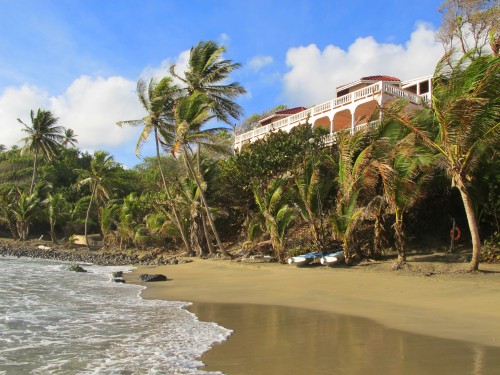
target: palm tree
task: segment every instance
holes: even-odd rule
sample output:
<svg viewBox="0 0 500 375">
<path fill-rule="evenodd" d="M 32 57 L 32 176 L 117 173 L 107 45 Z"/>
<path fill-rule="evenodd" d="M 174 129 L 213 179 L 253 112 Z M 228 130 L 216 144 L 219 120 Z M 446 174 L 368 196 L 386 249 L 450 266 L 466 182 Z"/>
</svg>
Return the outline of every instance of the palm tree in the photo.
<svg viewBox="0 0 500 375">
<path fill-rule="evenodd" d="M 197 91 L 205 93 L 212 105 L 211 109 L 218 119 L 228 124 L 231 124 L 230 118 L 238 119 L 243 112 L 241 107 L 232 100 L 247 91 L 238 82 L 234 82 L 227 84 L 223 84 L 234 70 L 238 69 L 241 65 L 230 60 L 223 59 L 223 55 L 226 51 L 225 46 L 219 46 L 215 41 L 200 41 L 197 45 L 191 48 L 188 69 L 183 76 L 177 74 L 175 70 L 175 65 L 171 65 L 170 70 L 171 74 L 185 84 L 190 95 Z"/>
<path fill-rule="evenodd" d="M 18 191 L 19 195 L 17 200 L 15 200 L 12 206 L 12 212 L 16 220 L 16 226 L 19 237 L 21 241 L 27 240 L 30 225 L 34 218 L 37 214 L 40 206 L 40 201 L 38 197 L 38 194 L 34 193 L 29 194 L 23 191 Z"/>
<path fill-rule="evenodd" d="M 347 263 L 351 260 L 353 256 L 351 249 L 353 241 L 352 234 L 358 222 L 362 217 L 363 211 L 358 202 L 359 197 L 362 191 L 368 197 L 378 181 L 377 169 L 373 165 L 373 149 L 370 145 L 371 138 L 369 133 L 359 132 L 352 135 L 344 132 L 338 134 L 338 159 L 337 163 L 338 173 L 336 180 L 337 189 L 336 204 L 335 208 L 331 215 L 332 228 L 335 239 L 341 242 L 344 248 L 345 257 Z"/>
<path fill-rule="evenodd" d="M 14 188 L 11 188 L 8 192 L 0 194 L 0 223 L 5 223 L 9 228 L 13 237 L 16 241 L 19 238 L 16 226 L 16 221 L 13 209 L 13 207 L 16 201 L 15 192 Z"/>
<path fill-rule="evenodd" d="M 285 181 L 279 178 L 271 181 L 265 192 L 261 192 L 257 186 L 254 186 L 253 191 L 256 203 L 265 222 L 265 226 L 271 238 L 271 242 L 274 250 L 279 261 L 283 261 L 283 256 L 285 241 L 285 237 L 291 224 L 295 218 L 295 211 L 286 203 L 288 199 L 284 189 Z"/>
<path fill-rule="evenodd" d="M 439 155 L 440 162 L 452 180 L 452 186 L 458 188 L 464 205 L 472 240 L 473 252 L 468 271 L 472 272 L 479 269 L 481 245 L 477 219 L 470 190 L 474 182 L 473 175 L 483 155 L 492 147 L 498 147 L 500 135 L 500 97 L 497 92 L 500 85 L 500 58 L 488 55 L 479 57 L 467 63 L 465 57 L 451 68 L 446 63 L 449 56 L 445 55 L 437 66 L 433 82 L 432 110 L 425 110 L 412 114 L 404 110 L 405 102 L 399 101 L 383 110 L 386 115 L 395 119 L 415 133 L 419 140 Z"/>
<path fill-rule="evenodd" d="M 80 170 L 80 177 L 78 181 L 78 187 L 88 185 L 90 189 L 90 199 L 86 214 L 85 225 L 85 236 L 87 245 L 89 248 L 88 233 L 88 222 L 93 201 L 96 200 L 98 207 L 98 212 L 101 203 L 111 198 L 111 189 L 116 180 L 117 172 L 119 169 L 119 165 L 114 161 L 113 157 L 104 151 L 96 151 L 93 156 L 91 161 L 89 170 Z"/>
<path fill-rule="evenodd" d="M 176 224 L 188 254 L 192 254 L 192 250 L 184 226 L 180 220 L 180 215 L 176 208 L 172 203 L 172 197 L 168 188 L 162 164 L 160 150 L 160 144 L 167 146 L 171 145 L 175 128 L 173 124 L 173 110 L 175 101 L 181 96 L 182 90 L 176 85 L 172 81 L 171 77 L 165 77 L 158 83 L 153 79 L 151 79 L 148 86 L 144 80 L 140 79 L 137 84 L 137 93 L 140 101 L 148 115 L 141 119 L 135 120 L 121 121 L 117 123 L 120 126 L 126 125 L 131 126 L 143 126 L 143 129 L 136 145 L 135 152 L 138 157 L 143 145 L 149 138 L 153 134 L 156 152 L 156 157 L 162 181 L 163 188 L 167 197 L 168 203 L 173 214 L 174 223 Z"/>
<path fill-rule="evenodd" d="M 6 151 L 6 146 L 4 144 L 0 144 L 0 153 L 4 153 L 2 152 Z"/>
<path fill-rule="evenodd" d="M 18 118 L 17 120 L 25 127 L 21 129 L 29 135 L 21 140 L 25 143 L 21 153 L 29 152 L 34 156 L 33 173 L 29 194 L 31 195 L 33 192 L 36 175 L 38 157 L 42 156 L 45 160 L 50 161 L 58 152 L 64 138 L 62 134 L 64 129 L 62 126 L 57 126 L 56 124 L 58 120 L 51 112 L 39 108 L 35 116 L 34 110 L 31 110 L 30 114 L 32 126 L 26 124 Z"/>
<path fill-rule="evenodd" d="M 212 143 L 213 135 L 222 129 L 216 128 L 202 129 L 203 125 L 215 116 L 211 114 L 211 106 L 207 96 L 202 93 L 196 91 L 189 96 L 180 98 L 176 106 L 174 115 L 177 127 L 175 135 L 173 151 L 182 153 L 184 161 L 191 176 L 195 181 L 200 191 L 200 195 L 201 201 L 205 209 L 209 223 L 220 251 L 226 256 L 230 256 L 223 246 L 214 223 L 214 220 L 205 196 L 204 192 L 206 188 L 202 175 L 195 170 L 192 159 L 194 154 L 190 144 L 202 145 L 207 148 L 217 148 L 216 144 Z"/>
<path fill-rule="evenodd" d="M 64 135 L 61 144 L 64 147 L 69 147 L 67 146 L 75 147 L 78 142 L 76 138 L 78 136 L 74 133 L 73 129 L 67 128 L 65 128 L 64 131 Z"/>
<path fill-rule="evenodd" d="M 69 209 L 68 203 L 64 197 L 60 192 L 55 194 L 49 194 L 44 202 L 47 208 L 48 216 L 50 227 L 50 233 L 52 241 L 55 245 L 58 243 L 55 230 L 55 226 L 59 220 L 64 220 L 68 216 L 69 212 L 68 207 Z"/>
<path fill-rule="evenodd" d="M 305 160 L 303 169 L 296 174 L 295 183 L 298 195 L 297 206 L 302 217 L 308 224 L 315 243 L 318 247 L 319 251 L 324 251 L 325 240 L 323 222 L 325 196 L 332 186 L 332 178 L 321 175 L 320 167 L 322 159 L 325 157 L 321 154 L 316 158 L 310 157 Z"/>
</svg>

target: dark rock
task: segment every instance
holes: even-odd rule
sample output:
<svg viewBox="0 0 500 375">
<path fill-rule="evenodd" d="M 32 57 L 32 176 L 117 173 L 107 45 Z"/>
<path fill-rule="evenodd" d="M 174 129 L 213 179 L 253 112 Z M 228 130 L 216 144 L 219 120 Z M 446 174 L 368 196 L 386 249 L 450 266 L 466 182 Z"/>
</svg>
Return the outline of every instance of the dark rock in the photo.
<svg viewBox="0 0 500 375">
<path fill-rule="evenodd" d="M 110 280 L 116 283 L 126 283 L 126 281 L 121 277 L 114 277 Z"/>
<path fill-rule="evenodd" d="M 116 272 L 112 272 L 112 277 L 115 278 L 119 278 L 123 277 L 123 271 L 114 271 Z"/>
<path fill-rule="evenodd" d="M 167 280 L 167 277 L 165 275 L 159 274 L 141 274 L 139 277 L 141 281 L 146 282 L 165 281 Z"/>
<path fill-rule="evenodd" d="M 68 268 L 69 271 L 80 272 L 87 272 L 87 270 L 86 270 L 80 266 L 78 265 L 73 265 L 69 267 Z"/>
</svg>

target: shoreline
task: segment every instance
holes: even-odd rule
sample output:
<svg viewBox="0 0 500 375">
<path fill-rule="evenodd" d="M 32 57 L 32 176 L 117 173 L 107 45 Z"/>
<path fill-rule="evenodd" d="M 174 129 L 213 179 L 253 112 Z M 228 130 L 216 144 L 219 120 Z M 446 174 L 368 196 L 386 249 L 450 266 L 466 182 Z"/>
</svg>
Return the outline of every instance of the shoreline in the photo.
<svg viewBox="0 0 500 375">
<path fill-rule="evenodd" d="M 432 352 L 423 354 L 428 359 L 435 356 L 433 366 L 442 366 L 442 355 L 437 355 L 441 347 L 452 348 L 464 358 L 473 356 L 464 349 L 474 347 L 474 352 L 489 351 L 490 357 L 499 358 L 495 365 L 500 367 L 500 265 L 482 265 L 483 272 L 478 274 L 444 273 L 427 277 L 421 272 L 390 271 L 390 262 L 360 265 L 348 268 L 336 268 L 316 267 L 300 268 L 272 263 L 247 264 L 230 261 L 195 259 L 192 263 L 173 266 L 140 266 L 124 276 L 128 282 L 147 286 L 141 293 L 142 298 L 192 302 L 188 309 L 201 320 L 215 322 L 235 332 L 225 343 L 218 344 L 200 358 L 206 365 L 203 370 L 219 370 L 240 374 L 243 368 L 249 374 L 258 373 L 261 363 L 251 356 L 248 348 L 266 347 L 265 339 L 276 342 L 302 342 L 306 340 L 319 340 L 321 349 L 307 355 L 327 355 L 320 350 L 335 344 L 330 342 L 331 338 L 323 335 L 323 330 L 316 332 L 313 338 L 304 338 L 304 331 L 299 331 L 292 335 L 287 320 L 305 321 L 305 316 L 321 316 L 321 326 L 333 332 L 337 327 L 333 322 L 347 321 L 350 326 L 364 326 L 368 332 L 376 327 L 379 337 L 384 337 L 384 341 L 421 342 L 409 351 L 419 352 L 421 347 L 434 348 Z M 141 283 L 137 277 L 142 273 L 162 273 L 168 277 L 169 281 L 156 283 Z M 287 370 L 273 369 L 274 373 L 298 373 L 301 364 L 293 364 L 288 360 L 277 362 Z M 279 348 L 281 344 L 274 347 L 279 357 L 289 355 L 295 348 Z M 268 316 L 282 316 L 271 323 L 265 323 Z M 378 353 L 376 357 L 386 358 L 390 353 Z M 463 367 L 463 359 L 454 359 Z M 308 332 L 315 332 L 315 326 L 308 328 Z M 266 353 L 252 354 L 265 357 Z M 449 370 L 451 363 L 442 369 Z M 307 364 L 300 371 L 307 371 Z"/>
</svg>

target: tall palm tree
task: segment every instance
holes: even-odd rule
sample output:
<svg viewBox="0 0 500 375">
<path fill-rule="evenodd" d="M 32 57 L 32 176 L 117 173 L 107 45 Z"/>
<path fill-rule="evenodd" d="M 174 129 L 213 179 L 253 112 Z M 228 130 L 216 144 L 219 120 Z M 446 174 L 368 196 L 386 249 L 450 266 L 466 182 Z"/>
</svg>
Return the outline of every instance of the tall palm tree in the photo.
<svg viewBox="0 0 500 375">
<path fill-rule="evenodd" d="M 500 97 L 497 92 L 500 85 L 500 57 L 484 55 L 470 61 L 465 57 L 454 66 L 446 65 L 449 56 L 445 55 L 437 66 L 433 81 L 432 108 L 412 114 L 404 110 L 405 102 L 398 101 L 384 110 L 385 114 L 395 119 L 412 131 L 427 146 L 439 155 L 440 162 L 452 180 L 452 185 L 458 188 L 464 205 L 472 240 L 473 252 L 468 271 L 478 270 L 479 266 L 481 245 L 478 224 L 470 189 L 474 182 L 473 175 L 483 155 L 492 147 L 497 148 L 500 140 Z"/>
<path fill-rule="evenodd" d="M 195 90 L 194 94 L 180 98 L 176 105 L 175 112 L 176 130 L 174 142 L 173 152 L 179 152 L 182 154 L 188 170 L 200 190 L 200 195 L 201 201 L 205 209 L 209 223 L 220 251 L 226 256 L 230 256 L 223 246 L 216 228 L 213 217 L 206 199 L 205 194 L 206 184 L 203 180 L 203 176 L 195 170 L 193 163 L 194 154 L 191 144 L 202 145 L 207 148 L 217 148 L 217 145 L 212 142 L 213 135 L 220 131 L 220 128 L 203 129 L 203 126 L 215 116 L 211 112 L 211 104 L 207 96 Z"/>
<path fill-rule="evenodd" d="M 61 126 L 56 125 L 58 120 L 51 112 L 42 109 L 38 109 L 37 114 L 32 109 L 30 113 L 31 121 L 31 127 L 18 118 L 17 120 L 25 127 L 21 129 L 29 135 L 21 140 L 25 143 L 21 153 L 29 152 L 34 156 L 33 173 L 29 194 L 33 193 L 34 186 L 36 175 L 38 158 L 41 156 L 48 161 L 52 160 L 57 154 L 64 138 L 62 134 L 65 129 Z"/>
<path fill-rule="evenodd" d="M 54 194 L 49 193 L 47 197 L 44 202 L 47 209 L 48 216 L 50 227 L 50 233 L 52 241 L 55 245 L 58 243 L 55 230 L 56 225 L 59 220 L 64 220 L 69 214 L 69 207 L 68 203 L 62 193 L 58 193 Z"/>
<path fill-rule="evenodd" d="M 117 123 L 120 126 L 144 126 L 136 145 L 135 152 L 139 157 L 142 146 L 149 139 L 152 133 L 155 144 L 156 157 L 164 191 L 167 197 L 167 203 L 172 211 L 174 222 L 177 226 L 182 239 L 188 254 L 192 253 L 190 243 L 183 225 L 181 221 L 180 214 L 172 203 L 172 199 L 171 192 L 167 185 L 166 179 L 162 164 L 160 150 L 160 145 L 168 146 L 172 144 L 173 134 L 175 130 L 173 123 L 173 112 L 174 104 L 183 92 L 177 85 L 175 85 L 170 77 L 165 77 L 158 83 L 152 78 L 148 85 L 145 80 L 140 79 L 137 84 L 137 93 L 140 101 L 148 115 L 138 120 L 121 121 Z"/>
<path fill-rule="evenodd" d="M 73 129 L 67 128 L 65 128 L 64 131 L 63 139 L 61 143 L 62 147 L 69 147 L 67 146 L 75 147 L 78 142 L 76 137 L 78 136 L 74 133 Z"/>
<path fill-rule="evenodd" d="M 88 185 L 91 193 L 85 221 L 85 237 L 87 245 L 89 248 L 88 233 L 88 222 L 91 208 L 94 198 L 97 203 L 99 212 L 100 204 L 111 198 L 111 193 L 112 187 L 116 182 L 117 172 L 119 169 L 119 165 L 114 161 L 113 157 L 104 151 L 96 151 L 93 156 L 91 161 L 89 170 L 80 170 L 80 176 L 78 182 L 79 187 L 86 185 Z"/>
<path fill-rule="evenodd" d="M 237 119 L 242 115 L 242 108 L 233 99 L 247 92 L 240 83 L 236 82 L 225 84 L 224 83 L 232 72 L 242 65 L 223 58 L 226 48 L 213 41 L 200 41 L 196 46 L 192 47 L 190 53 L 188 70 L 182 75 L 177 74 L 175 70 L 175 65 L 171 65 L 170 70 L 171 74 L 185 84 L 190 95 L 197 91 L 205 93 L 209 100 L 213 105 L 211 109 L 218 119 L 228 124 L 232 123 L 230 118 Z"/>
</svg>

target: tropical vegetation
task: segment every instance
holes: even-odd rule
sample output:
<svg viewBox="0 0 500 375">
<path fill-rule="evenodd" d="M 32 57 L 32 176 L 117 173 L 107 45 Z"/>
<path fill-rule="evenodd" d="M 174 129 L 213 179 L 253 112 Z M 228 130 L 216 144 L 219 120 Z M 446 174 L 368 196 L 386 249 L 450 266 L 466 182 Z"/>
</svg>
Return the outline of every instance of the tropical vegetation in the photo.
<svg viewBox="0 0 500 375">
<path fill-rule="evenodd" d="M 446 246 L 452 217 L 463 230 L 462 243 L 473 245 L 469 271 L 477 270 L 481 260 L 497 259 L 481 250 L 482 241 L 497 242 L 500 225 L 498 218 L 499 168 L 498 156 L 500 104 L 498 90 L 500 83 L 499 58 L 496 51 L 485 53 L 483 39 L 477 46 L 459 55 L 451 48 L 436 68 L 431 102 L 409 112 L 405 100 L 394 102 L 382 109 L 380 125 L 355 133 L 339 132 L 333 145 L 326 147 L 323 130 L 307 124 L 296 127 L 288 133 L 277 131 L 235 153 L 231 150 L 233 133 L 226 125 L 241 118 L 242 108 L 234 101 L 246 90 L 237 82 L 230 82 L 230 76 L 240 65 L 224 58 L 225 48 L 212 41 L 202 41 L 192 48 L 186 72 L 181 72 L 171 65 L 170 76 L 138 81 L 137 95 L 146 112 L 145 118 L 120 121 L 118 126 L 139 126 L 142 130 L 136 145 L 136 154 L 140 158 L 143 145 L 151 139 L 155 148 L 155 157 L 144 157 L 136 167 L 126 171 L 109 153 L 99 150 L 91 154 L 78 150 L 75 132 L 57 125 L 58 119 L 48 110 L 31 111 L 31 126 L 19 120 L 27 134 L 22 148 L 0 149 L 0 232 L 21 241 L 47 232 L 54 243 L 75 234 L 84 234 L 89 245 L 88 233 L 99 233 L 106 247 L 183 250 L 187 255 L 232 257 L 238 254 L 267 253 L 282 261 L 295 252 L 325 251 L 342 247 L 348 264 L 363 258 L 374 258 L 393 253 L 398 256 L 394 268 L 404 267 L 410 247 Z M 245 129 L 254 126 L 257 114 L 241 120 L 239 128 Z M 448 23 L 450 35 L 457 31 Z"/>
</svg>

